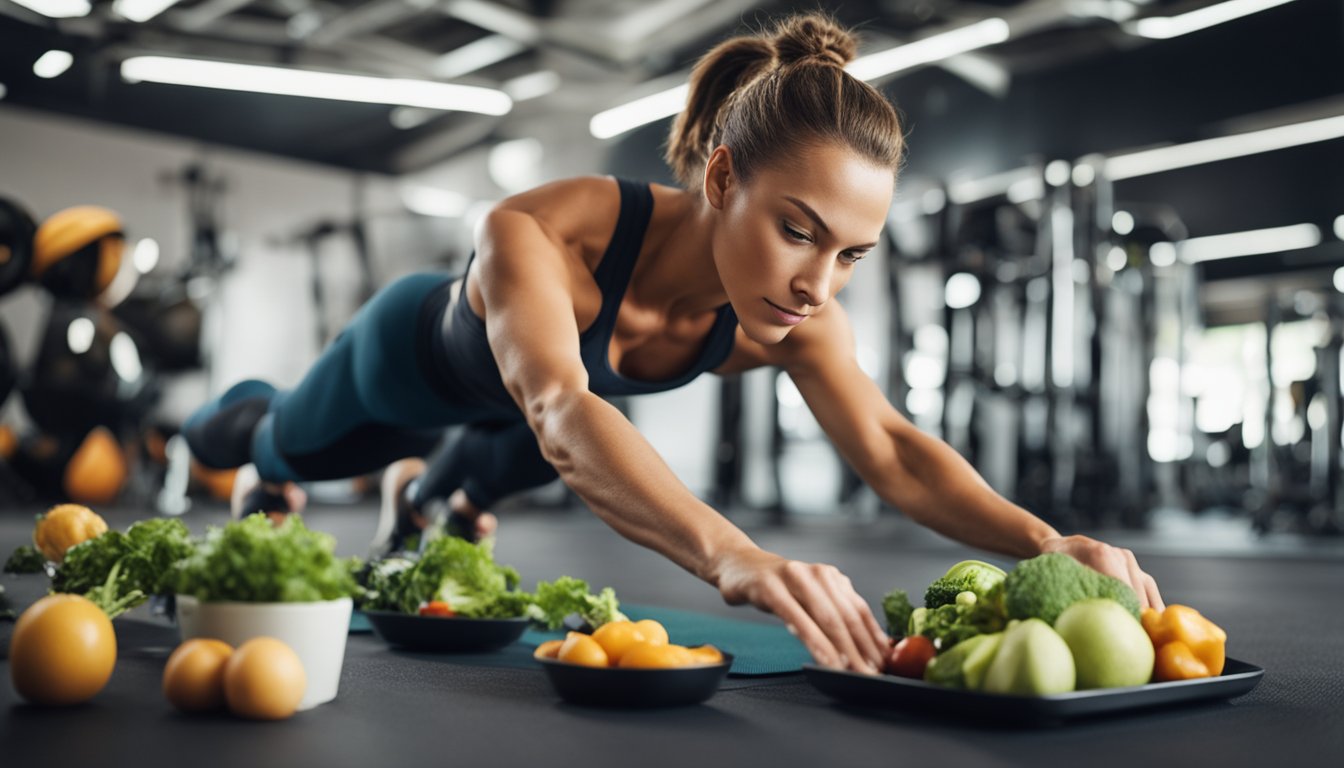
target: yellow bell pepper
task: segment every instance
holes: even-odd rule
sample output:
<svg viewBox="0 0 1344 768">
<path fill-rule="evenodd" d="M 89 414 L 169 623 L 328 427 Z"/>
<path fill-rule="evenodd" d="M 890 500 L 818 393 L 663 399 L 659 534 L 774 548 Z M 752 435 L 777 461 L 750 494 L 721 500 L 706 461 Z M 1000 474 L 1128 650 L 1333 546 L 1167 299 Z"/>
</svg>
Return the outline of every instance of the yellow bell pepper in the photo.
<svg viewBox="0 0 1344 768">
<path fill-rule="evenodd" d="M 1210 621 L 1193 608 L 1181 605 L 1170 605 L 1163 611 L 1149 608 L 1142 611 L 1141 622 L 1156 649 L 1153 679 L 1158 682 L 1219 676 L 1224 668 L 1226 636 L 1225 631 Z"/>
<path fill-rule="evenodd" d="M 108 526 L 102 518 L 87 507 L 75 504 L 61 504 L 52 508 L 38 520 L 33 536 L 34 544 L 50 562 L 61 564 L 68 549 L 84 541 L 97 537 L 107 531 Z"/>
</svg>

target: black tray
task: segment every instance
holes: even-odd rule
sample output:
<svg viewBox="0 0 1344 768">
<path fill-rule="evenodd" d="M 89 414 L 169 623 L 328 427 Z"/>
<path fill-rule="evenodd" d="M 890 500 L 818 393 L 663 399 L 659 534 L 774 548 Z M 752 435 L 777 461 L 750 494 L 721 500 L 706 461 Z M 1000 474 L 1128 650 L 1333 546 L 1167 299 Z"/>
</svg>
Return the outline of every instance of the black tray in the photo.
<svg viewBox="0 0 1344 768">
<path fill-rule="evenodd" d="M 945 688 L 919 680 L 888 675 L 872 676 L 809 665 L 804 665 L 804 673 L 810 683 L 828 695 L 847 703 L 878 707 L 897 708 L 919 713 L 947 714 L 984 721 L 1049 724 L 1080 717 L 1126 712 L 1145 708 L 1206 700 L 1221 700 L 1243 695 L 1255 687 L 1265 672 L 1259 666 L 1228 658 L 1222 676 L 1194 680 L 1154 683 L 1134 687 L 1088 690 L 1038 697 L 1003 695 Z"/>
<path fill-rule="evenodd" d="M 720 664 L 664 669 L 644 669 L 588 667 L 552 659 L 538 659 L 557 692 L 566 702 L 587 706 L 617 708 L 648 708 L 682 706 L 698 704 L 708 699 L 717 691 L 733 662 L 733 655 L 725 653 Z"/>
<path fill-rule="evenodd" d="M 421 651 L 450 653 L 479 652 L 498 649 L 517 641 L 530 625 L 528 618 L 500 619 L 482 619 L 451 617 L 427 617 L 390 611 L 364 611 L 375 634 L 390 645 Z"/>
</svg>

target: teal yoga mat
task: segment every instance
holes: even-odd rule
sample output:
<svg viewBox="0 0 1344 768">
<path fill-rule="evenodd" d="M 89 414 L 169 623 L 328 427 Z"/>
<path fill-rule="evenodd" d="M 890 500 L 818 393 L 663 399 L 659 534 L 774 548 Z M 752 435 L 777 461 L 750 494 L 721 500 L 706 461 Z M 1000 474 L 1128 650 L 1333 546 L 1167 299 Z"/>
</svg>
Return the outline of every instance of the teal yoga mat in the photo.
<svg viewBox="0 0 1344 768">
<path fill-rule="evenodd" d="M 730 676 L 745 677 L 779 675 L 800 672 L 803 664 L 810 661 L 810 656 L 799 641 L 780 625 L 750 622 L 664 607 L 627 604 L 621 608 L 631 620 L 654 619 L 663 624 L 673 642 L 687 646 L 710 644 L 735 657 Z M 565 630 L 530 629 L 516 643 L 494 652 L 478 654 L 445 654 L 443 658 L 453 662 L 491 666 L 533 667 L 532 651 L 544 641 L 564 638 Z M 352 615 L 351 632 L 370 632 L 367 620 L 358 610 Z"/>
</svg>

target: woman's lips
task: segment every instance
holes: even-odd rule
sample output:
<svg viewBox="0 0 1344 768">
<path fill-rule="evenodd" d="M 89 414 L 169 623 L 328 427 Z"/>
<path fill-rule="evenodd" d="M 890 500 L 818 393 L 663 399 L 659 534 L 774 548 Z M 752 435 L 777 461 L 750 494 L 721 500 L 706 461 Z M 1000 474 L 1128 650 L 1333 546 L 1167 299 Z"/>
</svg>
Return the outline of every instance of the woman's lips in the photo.
<svg viewBox="0 0 1344 768">
<path fill-rule="evenodd" d="M 807 315 L 795 313 L 784 309 L 766 299 L 766 303 L 769 305 L 779 322 L 788 325 L 797 325 L 806 319 Z"/>
</svg>

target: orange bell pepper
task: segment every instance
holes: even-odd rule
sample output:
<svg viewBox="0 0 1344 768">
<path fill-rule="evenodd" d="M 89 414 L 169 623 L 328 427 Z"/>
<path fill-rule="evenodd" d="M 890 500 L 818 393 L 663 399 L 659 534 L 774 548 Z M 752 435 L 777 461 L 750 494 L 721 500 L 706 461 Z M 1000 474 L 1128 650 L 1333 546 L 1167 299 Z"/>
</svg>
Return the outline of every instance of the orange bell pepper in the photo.
<svg viewBox="0 0 1344 768">
<path fill-rule="evenodd" d="M 1156 649 L 1153 679 L 1158 682 L 1220 676 L 1225 664 L 1226 632 L 1191 607 L 1180 605 L 1170 605 L 1163 611 L 1149 608 L 1142 611 L 1141 622 Z"/>
</svg>

